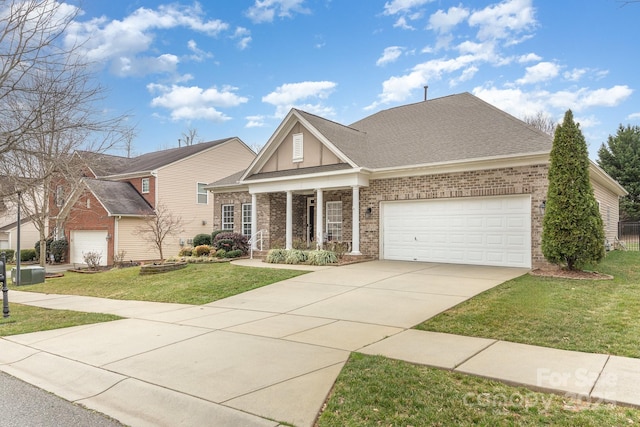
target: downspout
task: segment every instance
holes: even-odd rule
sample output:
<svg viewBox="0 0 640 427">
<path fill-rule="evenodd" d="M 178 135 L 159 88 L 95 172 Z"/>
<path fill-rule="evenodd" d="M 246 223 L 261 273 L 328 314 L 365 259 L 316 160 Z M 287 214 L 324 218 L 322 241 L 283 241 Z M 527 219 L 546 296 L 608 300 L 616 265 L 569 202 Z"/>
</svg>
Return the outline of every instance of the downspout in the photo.
<svg viewBox="0 0 640 427">
<path fill-rule="evenodd" d="M 114 226 L 113 240 L 114 250 L 113 248 L 114 253 L 113 254 L 114 258 L 118 255 L 119 239 L 119 221 L 121 218 L 121 216 L 117 216 L 115 217 Z"/>
</svg>

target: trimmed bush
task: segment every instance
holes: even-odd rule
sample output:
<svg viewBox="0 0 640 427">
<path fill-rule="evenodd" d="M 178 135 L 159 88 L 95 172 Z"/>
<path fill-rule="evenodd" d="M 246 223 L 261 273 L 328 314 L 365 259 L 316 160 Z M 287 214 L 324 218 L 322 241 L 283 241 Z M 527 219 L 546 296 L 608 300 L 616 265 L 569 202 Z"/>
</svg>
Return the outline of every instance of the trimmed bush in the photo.
<svg viewBox="0 0 640 427">
<path fill-rule="evenodd" d="M 287 255 L 288 250 L 287 252 L 285 249 L 270 249 L 267 254 L 265 261 L 268 263 L 273 263 L 277 264 L 280 263 L 284 263 Z"/>
<path fill-rule="evenodd" d="M 234 258 L 241 257 L 242 255 L 242 251 L 238 250 L 230 250 L 232 251 L 228 251 L 224 254 L 224 258 Z"/>
<path fill-rule="evenodd" d="M 212 238 L 210 234 L 200 233 L 202 234 L 197 234 L 193 239 L 193 246 L 195 247 L 203 245 L 206 245 L 211 246 L 212 242 Z"/>
<path fill-rule="evenodd" d="M 207 256 L 209 255 L 211 251 L 211 247 L 207 245 L 199 245 L 194 248 L 192 254 L 194 256 Z"/>
<path fill-rule="evenodd" d="M 223 249 L 218 249 L 215 254 L 216 257 L 219 258 L 224 258 L 226 253 L 227 252 Z"/>
<path fill-rule="evenodd" d="M 286 251 L 287 253 L 285 257 L 284 263 L 289 264 L 298 264 L 303 263 L 308 260 L 307 259 L 307 253 L 301 250 L 295 249 L 290 250 Z"/>
<path fill-rule="evenodd" d="M 52 237 L 45 239 L 46 247 L 46 255 L 48 259 L 49 254 L 51 251 L 51 245 L 53 241 Z M 39 259 L 40 255 L 40 245 L 41 241 L 40 240 L 35 243 L 34 247 L 36 259 Z"/>
<path fill-rule="evenodd" d="M 216 249 L 225 249 L 226 251 L 233 250 L 240 250 L 243 255 L 246 255 L 249 251 L 249 247 L 248 240 L 247 236 L 237 233 L 227 232 L 223 232 L 225 233 L 220 233 L 215 236 L 213 244 Z"/>
<path fill-rule="evenodd" d="M 6 260 L 7 262 L 11 262 L 14 261 L 15 251 L 14 249 L 5 249 L 1 251 L 0 252 L 4 252 L 6 256 Z"/>
<path fill-rule="evenodd" d="M 36 253 L 35 249 L 22 249 L 20 252 L 20 260 L 24 262 L 26 262 L 36 260 Z"/>
<path fill-rule="evenodd" d="M 61 262 L 63 261 L 69 246 L 67 239 L 59 239 L 57 240 L 53 240 L 50 245 L 50 253 L 53 254 L 55 262 Z"/>
<path fill-rule="evenodd" d="M 308 257 L 309 264 L 314 265 L 318 265 L 320 266 L 330 264 L 337 263 L 338 260 L 336 255 L 334 252 L 326 250 L 315 250 L 309 252 Z"/>
<path fill-rule="evenodd" d="M 224 233 L 228 233 L 231 231 L 227 230 L 216 230 L 211 233 L 211 244 L 214 245 L 215 239 L 218 234 Z"/>
<path fill-rule="evenodd" d="M 178 256 L 182 257 L 185 256 L 192 256 L 193 248 L 191 247 L 184 247 L 182 248 L 181 248 L 178 254 Z"/>
</svg>

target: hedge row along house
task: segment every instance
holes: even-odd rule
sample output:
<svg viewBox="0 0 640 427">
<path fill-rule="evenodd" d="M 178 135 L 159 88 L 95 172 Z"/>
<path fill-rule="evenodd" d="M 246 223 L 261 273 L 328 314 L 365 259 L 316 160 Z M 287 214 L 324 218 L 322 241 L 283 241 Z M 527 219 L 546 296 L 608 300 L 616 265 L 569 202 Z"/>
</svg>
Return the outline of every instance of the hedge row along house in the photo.
<svg viewBox="0 0 640 427">
<path fill-rule="evenodd" d="M 74 264 L 84 264 L 84 254 L 90 252 L 101 253 L 101 265 L 113 265 L 115 255 L 124 255 L 124 261 L 154 260 L 159 258 L 157 249 L 138 234 L 137 230 L 148 215 L 153 215 L 158 206 L 163 205 L 176 217 L 181 218 L 183 227 L 179 235 L 168 236 L 163 245 L 164 253 L 174 255 L 198 233 L 208 233 L 212 231 L 213 211 L 210 193 L 204 188 L 208 184 L 246 166 L 255 158 L 255 152 L 237 138 L 227 138 L 219 140 L 148 153 L 131 158 L 84 152 L 73 153 L 85 166 L 82 179 L 77 183 L 59 182 L 49 202 L 51 215 L 50 228 L 54 239 L 66 238 L 69 243 L 68 261 Z"/>
<path fill-rule="evenodd" d="M 541 247 L 542 220 L 548 184 L 549 156 L 553 138 L 467 92 L 380 111 L 347 126 L 297 109 L 290 111 L 254 160 L 237 172 L 206 186 L 214 195 L 213 229 L 224 229 L 255 236 L 252 240 L 255 249 L 259 237 L 265 248 L 304 245 L 317 248 L 334 241 L 346 242 L 352 255 L 364 254 L 382 259 L 522 267 L 531 268 L 544 263 Z M 589 173 L 609 241 L 616 237 L 619 214 L 619 198 L 627 192 L 592 161 Z"/>
</svg>

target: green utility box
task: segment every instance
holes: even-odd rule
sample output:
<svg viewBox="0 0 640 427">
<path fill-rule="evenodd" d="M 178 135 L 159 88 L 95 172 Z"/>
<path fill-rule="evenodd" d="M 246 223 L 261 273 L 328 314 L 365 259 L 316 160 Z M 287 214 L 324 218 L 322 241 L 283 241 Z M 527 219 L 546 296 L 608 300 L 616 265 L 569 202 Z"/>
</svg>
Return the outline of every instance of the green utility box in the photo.
<svg viewBox="0 0 640 427">
<path fill-rule="evenodd" d="M 38 266 L 31 266 L 29 267 L 21 267 L 20 285 L 27 285 L 41 283 L 45 282 L 45 271 L 44 267 Z M 17 268 L 11 268 L 11 275 L 12 283 L 15 284 L 17 279 Z"/>
</svg>

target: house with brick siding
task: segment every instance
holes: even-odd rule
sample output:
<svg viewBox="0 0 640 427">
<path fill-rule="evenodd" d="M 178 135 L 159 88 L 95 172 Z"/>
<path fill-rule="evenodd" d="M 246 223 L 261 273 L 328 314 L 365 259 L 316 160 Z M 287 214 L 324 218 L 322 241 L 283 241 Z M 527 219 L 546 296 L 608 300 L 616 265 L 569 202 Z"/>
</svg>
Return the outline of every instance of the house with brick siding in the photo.
<svg viewBox="0 0 640 427">
<path fill-rule="evenodd" d="M 68 260 L 75 264 L 84 264 L 83 253 L 96 252 L 101 254 L 101 265 L 113 265 L 114 256 L 124 256 L 124 260 L 142 261 L 159 259 L 159 255 L 155 246 L 142 238 L 137 231 L 145 219 L 155 214 L 155 209 L 162 205 L 174 216 L 182 220 L 183 229 L 181 234 L 168 236 L 164 241 L 163 250 L 165 254 L 176 255 L 182 246 L 189 245 L 195 234 L 212 232 L 212 202 L 209 191 L 203 189 L 206 185 L 250 164 L 257 154 L 238 138 L 234 137 L 148 153 L 131 158 L 84 152 L 76 153 L 77 158 L 86 165 L 84 175 L 75 189 L 63 182 L 55 188 L 50 205 L 51 218 L 50 225 L 55 239 L 66 238 L 69 242 Z"/>
<path fill-rule="evenodd" d="M 352 255 L 367 255 L 382 259 L 522 267 L 529 268 L 544 263 L 541 247 L 541 229 L 548 184 L 549 155 L 552 145 L 552 137 L 468 93 L 462 93 L 380 111 L 347 126 L 297 109 L 291 110 L 249 167 L 207 186 L 214 194 L 214 228 L 232 230 L 253 236 L 254 249 L 262 241 L 264 248 L 297 246 L 320 247 L 335 241 L 346 243 Z M 591 179 L 604 221 L 607 237 L 611 242 L 615 238 L 619 213 L 618 200 L 626 191 L 591 161 Z"/>
</svg>

